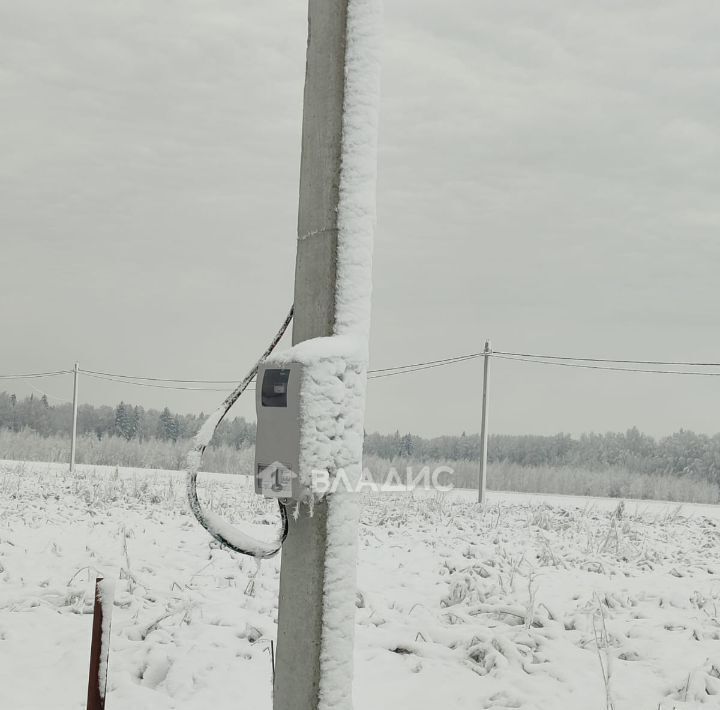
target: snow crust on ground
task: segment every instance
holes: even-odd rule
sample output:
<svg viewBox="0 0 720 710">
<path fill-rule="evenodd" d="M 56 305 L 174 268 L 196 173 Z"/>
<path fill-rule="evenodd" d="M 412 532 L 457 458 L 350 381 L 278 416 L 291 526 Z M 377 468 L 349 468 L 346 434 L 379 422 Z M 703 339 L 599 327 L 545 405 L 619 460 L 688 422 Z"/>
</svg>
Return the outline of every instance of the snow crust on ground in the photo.
<svg viewBox="0 0 720 710">
<path fill-rule="evenodd" d="M 411 495 L 381 495 L 365 498 L 361 514 L 356 619 L 354 705 L 359 710 L 379 708 L 573 710 L 607 707 L 603 667 L 610 670 L 610 695 L 616 710 L 720 707 L 720 507 L 638 502 L 618 507 L 618 500 L 556 498 L 490 493 L 482 510 L 463 491 L 440 496 L 418 491 Z M 182 473 L 81 467 L 73 477 L 61 465 L 0 463 L 0 708 L 85 707 L 95 573 L 119 574 L 114 601 L 108 683 L 108 708 L 188 709 L 272 708 L 270 645 L 276 634 L 279 558 L 261 562 L 228 553 L 207 536 L 187 511 Z M 207 474 L 200 490 L 210 509 L 228 519 L 247 518 L 264 527 L 278 524 L 274 505 L 253 494 L 249 478 Z"/>
</svg>

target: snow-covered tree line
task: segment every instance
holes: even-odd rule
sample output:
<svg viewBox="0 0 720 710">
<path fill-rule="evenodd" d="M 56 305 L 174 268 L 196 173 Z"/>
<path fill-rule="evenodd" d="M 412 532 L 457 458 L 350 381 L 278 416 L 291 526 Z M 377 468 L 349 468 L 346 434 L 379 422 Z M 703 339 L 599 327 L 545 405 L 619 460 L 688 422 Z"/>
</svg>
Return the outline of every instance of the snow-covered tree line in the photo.
<svg viewBox="0 0 720 710">
<path fill-rule="evenodd" d="M 188 438 L 194 435 L 206 417 L 202 412 L 198 415 L 173 413 L 166 407 L 162 410 L 146 409 L 141 406 L 121 402 L 114 407 L 83 404 L 78 407 L 78 432 L 80 436 L 93 435 L 100 439 L 109 436 L 121 437 L 129 441 L 155 439 L 166 441 L 175 441 Z M 43 436 L 68 434 L 71 430 L 72 408 L 69 403 L 51 405 L 46 396 L 39 397 L 32 395 L 21 400 L 13 394 L 0 392 L 0 428 L 18 431 L 29 429 Z M 214 443 L 231 445 L 236 448 L 243 448 L 254 443 L 255 425 L 240 417 L 223 422 L 214 439 Z"/>
<path fill-rule="evenodd" d="M 552 436 L 524 435 L 489 435 L 488 458 L 490 462 L 506 462 L 522 466 L 577 467 L 592 470 L 619 467 L 638 473 L 666 473 L 678 475 L 694 475 L 720 484 L 720 434 L 710 436 L 685 430 L 657 439 L 642 433 L 635 426 L 625 432 L 591 433 L 575 437 L 563 433 Z M 476 461 L 480 458 L 481 442 L 479 434 L 465 434 L 425 438 L 397 431 L 393 434 L 366 434 L 364 451 L 386 459 L 405 458 L 421 461 L 425 460 Z"/>
<path fill-rule="evenodd" d="M 624 432 L 590 433 L 574 437 L 566 433 L 552 436 L 495 434 L 490 436 L 488 455 L 490 462 L 506 462 L 521 466 L 578 467 L 591 470 L 619 467 L 633 472 L 691 475 L 720 484 L 720 434 L 710 436 L 685 430 L 657 439 L 642 433 L 635 427 Z M 110 436 L 141 442 L 146 440 L 179 441 L 191 438 L 205 419 L 205 414 L 176 414 L 167 409 L 157 410 L 122 402 L 114 407 L 82 404 L 78 412 L 78 430 L 80 435 L 92 435 L 100 439 Z M 447 435 L 431 438 L 397 432 L 390 434 L 366 433 L 364 453 L 390 460 L 399 458 L 417 461 L 478 461 L 480 454 L 480 438 L 478 434 Z M 71 404 L 51 405 L 46 398 L 32 395 L 21 400 L 6 392 L 0 392 L 0 428 L 14 431 L 31 430 L 43 436 L 57 435 L 66 436 L 71 431 Z M 239 417 L 222 423 L 212 444 L 224 444 L 239 449 L 254 445 L 255 424 Z"/>
</svg>

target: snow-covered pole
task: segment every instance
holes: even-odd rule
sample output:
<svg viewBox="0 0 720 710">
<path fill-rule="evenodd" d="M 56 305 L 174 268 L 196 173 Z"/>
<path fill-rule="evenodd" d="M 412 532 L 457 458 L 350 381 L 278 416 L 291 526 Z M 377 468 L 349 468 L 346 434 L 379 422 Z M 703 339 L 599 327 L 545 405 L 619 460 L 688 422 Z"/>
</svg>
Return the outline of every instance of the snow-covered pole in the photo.
<svg viewBox="0 0 720 710">
<path fill-rule="evenodd" d="M 370 315 L 371 263 L 375 213 L 375 188 L 379 86 L 380 0 L 309 0 L 309 24 L 303 119 L 293 344 L 317 337 L 340 335 L 358 339 L 367 358 Z M 311 511 L 301 504 L 298 519 L 290 518 L 288 535 L 282 549 L 274 704 L 274 710 L 349 710 L 352 706 L 353 651 L 358 500 L 354 493 L 339 491 L 329 495 Z M 352 466 L 358 473 L 361 467 L 361 445 L 353 453 Z"/>
</svg>

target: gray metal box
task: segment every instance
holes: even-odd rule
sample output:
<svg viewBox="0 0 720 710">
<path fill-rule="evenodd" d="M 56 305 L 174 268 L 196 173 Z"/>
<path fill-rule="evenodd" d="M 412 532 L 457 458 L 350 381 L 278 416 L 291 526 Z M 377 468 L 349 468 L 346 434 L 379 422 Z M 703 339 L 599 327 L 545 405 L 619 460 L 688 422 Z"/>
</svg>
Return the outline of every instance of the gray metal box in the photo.
<svg viewBox="0 0 720 710">
<path fill-rule="evenodd" d="M 300 499 L 305 489 L 299 481 L 300 429 L 300 392 L 302 377 L 302 366 L 298 363 L 290 363 L 282 365 L 262 364 L 258 369 L 256 384 L 256 401 L 257 423 L 254 472 L 255 492 L 266 497 L 289 499 Z"/>
</svg>

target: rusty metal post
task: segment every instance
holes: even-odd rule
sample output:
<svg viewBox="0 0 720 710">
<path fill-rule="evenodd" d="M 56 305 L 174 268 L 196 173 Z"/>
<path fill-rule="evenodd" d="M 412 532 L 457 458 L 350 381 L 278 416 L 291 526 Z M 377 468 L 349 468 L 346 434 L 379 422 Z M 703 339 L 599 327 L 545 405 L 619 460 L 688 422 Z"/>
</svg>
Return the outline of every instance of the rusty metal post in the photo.
<svg viewBox="0 0 720 710">
<path fill-rule="evenodd" d="M 109 634 L 111 619 L 108 612 L 108 618 L 104 620 L 104 606 L 112 610 L 111 585 L 103 585 L 103 577 L 96 577 L 95 590 L 92 635 L 89 671 L 87 706 L 87 710 L 104 710 L 109 652 Z M 105 625 L 107 633 L 103 633 Z"/>
</svg>

